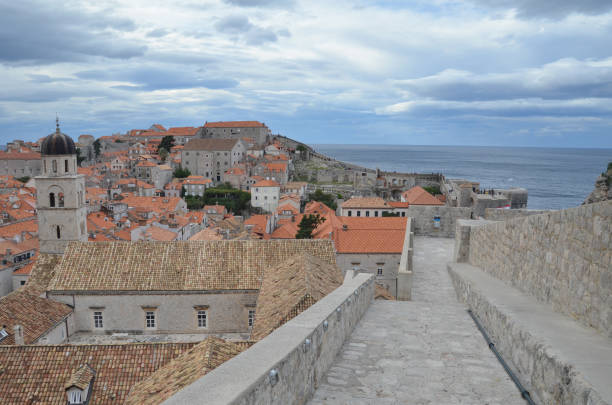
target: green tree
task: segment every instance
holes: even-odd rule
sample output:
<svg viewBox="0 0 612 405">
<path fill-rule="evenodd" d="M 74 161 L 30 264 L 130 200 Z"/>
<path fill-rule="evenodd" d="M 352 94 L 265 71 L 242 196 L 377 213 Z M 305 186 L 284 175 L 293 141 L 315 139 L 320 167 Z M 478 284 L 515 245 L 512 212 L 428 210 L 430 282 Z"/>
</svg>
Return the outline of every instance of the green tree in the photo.
<svg viewBox="0 0 612 405">
<path fill-rule="evenodd" d="M 15 179 L 25 184 L 26 183 L 30 180 L 30 176 L 22 176 L 24 177 L 19 177 Z"/>
<path fill-rule="evenodd" d="M 178 168 L 174 170 L 173 176 L 176 178 L 185 178 L 191 175 L 191 173 L 188 169 L 184 169 L 181 167 Z"/>
<path fill-rule="evenodd" d="M 298 225 L 298 231 L 296 234 L 296 239 L 312 239 L 312 233 L 319 225 L 325 221 L 325 218 L 320 216 L 319 214 L 308 214 L 303 217 L 301 221 Z"/>
<path fill-rule="evenodd" d="M 332 209 L 335 210 L 337 209 L 337 205 L 333 195 L 331 194 L 322 192 L 319 188 L 315 192 L 310 194 L 309 196 L 309 200 L 312 201 L 316 201 L 324 203 L 326 205 Z"/>
<path fill-rule="evenodd" d="M 307 148 L 306 149 L 305 145 L 301 144 L 297 146 L 296 149 L 298 151 L 301 153 L 302 153 L 306 152 Z"/>
<path fill-rule="evenodd" d="M 77 161 L 77 165 L 80 167 L 82 162 L 85 160 L 85 157 L 81 155 L 81 151 L 80 148 L 76 148 Z"/>
<path fill-rule="evenodd" d="M 441 191 L 439 186 L 425 186 L 422 188 L 432 195 L 441 194 Z"/>
<path fill-rule="evenodd" d="M 174 137 L 172 136 L 167 135 L 162 138 L 161 142 L 158 147 L 158 154 L 160 150 L 160 149 L 164 148 L 166 151 L 170 151 L 171 149 L 174 145 Z"/>
<path fill-rule="evenodd" d="M 394 213 L 386 211 L 383 211 L 382 213 L 382 217 L 399 217 L 400 215 L 400 213 L 398 212 Z"/>
<path fill-rule="evenodd" d="M 158 150 L 158 154 L 162 162 L 165 162 L 169 154 L 168 150 L 167 150 L 164 148 L 159 148 Z"/>
<path fill-rule="evenodd" d="M 101 148 L 101 144 L 99 139 L 96 139 L 93 144 L 94 147 L 95 157 L 98 158 L 100 154 Z"/>
</svg>

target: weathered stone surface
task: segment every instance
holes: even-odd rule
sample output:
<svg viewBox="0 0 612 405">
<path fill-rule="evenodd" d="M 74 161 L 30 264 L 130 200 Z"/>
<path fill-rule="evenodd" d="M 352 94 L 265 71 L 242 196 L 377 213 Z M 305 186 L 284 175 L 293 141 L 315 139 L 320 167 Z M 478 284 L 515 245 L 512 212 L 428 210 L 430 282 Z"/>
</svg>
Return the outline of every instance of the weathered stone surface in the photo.
<svg viewBox="0 0 612 405">
<path fill-rule="evenodd" d="M 612 337 L 612 289 L 609 280 L 612 268 L 612 200 L 549 213 L 514 219 L 471 229 L 469 245 L 469 262 L 496 277 L 543 302 L 552 304 L 554 309 L 571 317 Z"/>
<path fill-rule="evenodd" d="M 547 404 L 574 404 L 607 405 L 612 403 L 612 387 L 609 382 L 612 375 L 612 342 L 591 328 L 583 326 L 564 315 L 554 312 L 549 304 L 544 304 L 497 279 L 468 264 L 450 263 L 448 269 L 456 289 L 458 298 L 471 308 L 507 362 L 538 403 Z"/>
<path fill-rule="evenodd" d="M 492 353 L 462 305 L 458 303 L 445 266 L 451 258 L 453 239 L 415 237 L 413 302 L 374 301 L 346 343 L 309 403 L 313 405 L 326 404 L 486 404 L 524 404 L 520 394 Z"/>
</svg>

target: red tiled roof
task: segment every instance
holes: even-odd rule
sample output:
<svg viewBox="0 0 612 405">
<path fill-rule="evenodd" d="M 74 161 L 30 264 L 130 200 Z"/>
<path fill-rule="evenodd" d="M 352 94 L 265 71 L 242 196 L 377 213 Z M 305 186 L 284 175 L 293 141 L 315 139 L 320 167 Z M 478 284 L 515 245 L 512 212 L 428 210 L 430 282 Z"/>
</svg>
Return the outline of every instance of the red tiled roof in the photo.
<svg viewBox="0 0 612 405">
<path fill-rule="evenodd" d="M 402 197 L 411 205 L 434 205 L 439 206 L 444 204 L 439 200 L 420 186 L 416 186 L 402 193 Z"/>
<path fill-rule="evenodd" d="M 387 202 L 391 207 L 396 208 L 408 208 L 410 204 L 411 203 L 406 202 L 394 201 L 390 201 L 388 202 Z"/>
<path fill-rule="evenodd" d="M 405 235 L 407 222 L 407 218 L 397 217 L 379 217 L 375 218 L 369 217 L 337 217 L 339 223 L 339 227 L 334 227 L 333 237 L 336 249 L 338 253 L 393 253 L 400 254 L 403 249 Z"/>
<path fill-rule="evenodd" d="M 387 208 L 387 209 L 391 207 L 381 198 L 377 197 L 353 197 L 342 204 L 342 208 L 383 208 L 381 209 Z"/>
<path fill-rule="evenodd" d="M 251 187 L 280 187 L 280 184 L 275 181 L 271 180 L 260 180 Z"/>
</svg>

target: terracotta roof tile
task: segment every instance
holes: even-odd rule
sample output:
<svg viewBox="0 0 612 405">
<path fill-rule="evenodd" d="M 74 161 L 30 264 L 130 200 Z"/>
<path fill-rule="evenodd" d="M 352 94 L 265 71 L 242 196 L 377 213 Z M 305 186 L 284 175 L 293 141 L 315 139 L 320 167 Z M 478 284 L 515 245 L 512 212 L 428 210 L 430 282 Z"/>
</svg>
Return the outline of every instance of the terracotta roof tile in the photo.
<svg viewBox="0 0 612 405">
<path fill-rule="evenodd" d="M 8 336 L 0 342 L 1 345 L 8 345 L 15 344 L 14 335 L 14 325 L 21 325 L 23 330 L 25 344 L 33 343 L 45 333 L 73 311 L 68 305 L 48 299 L 39 297 L 35 290 L 31 290 L 26 288 L 21 288 L 1 298 L 0 299 L 0 325 L 4 325 Z"/>
<path fill-rule="evenodd" d="M 333 234 L 336 250 L 340 253 L 402 253 L 407 223 L 407 218 L 397 217 L 381 217 L 377 218 L 353 217 L 336 217 L 341 226 L 334 228 Z"/>
<path fill-rule="evenodd" d="M 77 371 L 87 363 L 95 373 L 89 404 L 112 405 L 123 404 L 131 387 L 143 380 L 168 363 L 194 346 L 195 343 L 133 343 L 131 344 L 99 345 L 52 345 L 30 346 L 0 346 L 0 367 L 3 371 L 0 375 L 0 391 L 3 405 L 42 404 L 65 405 L 67 401 L 65 386 Z"/>
<path fill-rule="evenodd" d="M 299 253 L 309 253 L 331 264 L 335 264 L 335 254 L 331 240 L 321 240 L 233 241 L 184 241 L 162 242 L 147 241 L 131 242 L 72 242 L 68 245 L 60 263 L 55 269 L 56 273 L 48 287 L 48 291 L 161 291 L 259 289 L 259 279 L 265 270 Z"/>
<path fill-rule="evenodd" d="M 353 197 L 342 204 L 342 208 L 376 208 L 387 209 L 391 208 L 382 198 L 376 197 Z"/>
<path fill-rule="evenodd" d="M 273 180 L 260 180 L 251 187 L 280 187 L 280 184 Z"/>
<path fill-rule="evenodd" d="M 416 186 L 402 193 L 403 199 L 407 201 L 411 205 L 436 205 L 439 206 L 445 204 L 439 200 L 420 186 Z"/>
<path fill-rule="evenodd" d="M 263 279 L 257 301 L 255 322 L 251 334 L 252 340 L 260 340 L 277 328 L 293 318 L 342 284 L 342 274 L 336 265 L 321 260 L 306 253 L 302 253 L 285 260 L 265 273 Z"/>
<path fill-rule="evenodd" d="M 161 368 L 144 380 L 133 386 L 124 405 L 153 405 L 159 404 L 174 394 L 249 347 L 253 342 L 231 342 L 215 337 L 209 337 L 196 345 Z"/>
</svg>

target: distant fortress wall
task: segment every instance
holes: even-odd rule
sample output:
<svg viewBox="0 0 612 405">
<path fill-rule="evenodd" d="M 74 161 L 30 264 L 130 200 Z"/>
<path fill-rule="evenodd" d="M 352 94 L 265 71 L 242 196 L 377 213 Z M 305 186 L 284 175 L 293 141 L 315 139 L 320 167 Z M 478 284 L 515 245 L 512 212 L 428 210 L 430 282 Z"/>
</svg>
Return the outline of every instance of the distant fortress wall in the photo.
<svg viewBox="0 0 612 405">
<path fill-rule="evenodd" d="M 488 220 L 497 221 L 503 221 L 527 216 L 544 214 L 552 212 L 551 210 L 543 210 L 521 209 L 512 209 L 490 208 L 485 209 L 484 219 Z"/>
<path fill-rule="evenodd" d="M 554 310 L 569 316 L 588 326 L 595 328 L 608 336 L 612 336 L 612 236 L 612 200 L 549 213 L 518 218 L 472 227 L 469 232 L 469 263 L 512 285 L 523 292 L 553 306 Z"/>
</svg>

